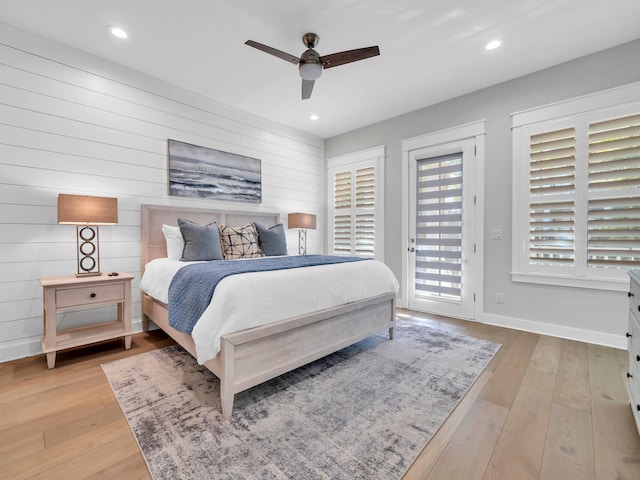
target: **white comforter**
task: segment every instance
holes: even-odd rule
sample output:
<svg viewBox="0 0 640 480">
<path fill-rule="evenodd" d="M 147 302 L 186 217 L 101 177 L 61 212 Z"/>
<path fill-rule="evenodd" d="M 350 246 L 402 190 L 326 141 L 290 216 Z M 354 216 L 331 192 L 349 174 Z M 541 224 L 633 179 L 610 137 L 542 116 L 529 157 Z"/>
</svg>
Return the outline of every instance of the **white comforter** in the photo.
<svg viewBox="0 0 640 480">
<path fill-rule="evenodd" d="M 390 292 L 397 293 L 399 285 L 394 275 L 384 263 L 373 260 L 232 275 L 225 278 L 218 283 L 209 306 L 195 325 L 192 334 L 196 347 L 198 364 L 203 364 L 217 355 L 220 350 L 220 338 L 226 334 L 345 304 Z M 141 290 L 164 303 L 168 303 L 168 292 L 171 279 L 180 268 L 191 263 L 161 258 L 147 263 L 140 285 Z"/>
</svg>

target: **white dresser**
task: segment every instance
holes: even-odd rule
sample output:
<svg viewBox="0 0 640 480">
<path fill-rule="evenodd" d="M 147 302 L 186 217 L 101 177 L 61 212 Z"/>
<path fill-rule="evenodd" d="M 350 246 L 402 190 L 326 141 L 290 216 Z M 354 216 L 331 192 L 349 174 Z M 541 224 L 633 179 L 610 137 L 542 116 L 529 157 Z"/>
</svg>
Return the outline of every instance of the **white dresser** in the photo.
<svg viewBox="0 0 640 480">
<path fill-rule="evenodd" d="M 630 401 L 637 427 L 640 433 L 640 269 L 635 269 L 628 272 L 631 278 L 629 296 L 629 314 L 627 338 L 628 338 L 629 370 L 627 374 L 628 379 L 628 383 L 627 387 Z"/>
</svg>

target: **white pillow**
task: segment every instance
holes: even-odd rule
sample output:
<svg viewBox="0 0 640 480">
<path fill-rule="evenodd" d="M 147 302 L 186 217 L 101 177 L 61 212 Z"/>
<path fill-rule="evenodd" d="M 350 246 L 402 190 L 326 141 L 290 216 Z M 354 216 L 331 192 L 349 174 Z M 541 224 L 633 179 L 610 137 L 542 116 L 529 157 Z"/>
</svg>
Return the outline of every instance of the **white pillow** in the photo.
<svg viewBox="0 0 640 480">
<path fill-rule="evenodd" d="M 167 251 L 167 258 L 174 260 L 180 260 L 182 256 L 184 248 L 184 240 L 179 227 L 162 224 L 162 231 L 166 241 Z"/>
</svg>

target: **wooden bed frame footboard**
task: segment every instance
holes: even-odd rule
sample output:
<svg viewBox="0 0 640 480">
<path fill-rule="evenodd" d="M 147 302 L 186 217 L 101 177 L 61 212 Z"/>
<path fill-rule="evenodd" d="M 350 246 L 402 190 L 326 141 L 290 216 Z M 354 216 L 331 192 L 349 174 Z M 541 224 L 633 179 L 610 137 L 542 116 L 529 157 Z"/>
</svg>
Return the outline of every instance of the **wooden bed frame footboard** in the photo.
<svg viewBox="0 0 640 480">
<path fill-rule="evenodd" d="M 391 340 L 395 331 L 395 293 L 390 293 L 339 306 L 225 335 L 221 338 L 221 352 L 213 359 L 203 364 L 220 379 L 221 399 L 223 417 L 227 419 L 231 417 L 235 394 L 332 353 L 382 331 L 388 329 Z M 205 224 L 215 221 L 233 226 L 240 226 L 253 221 L 269 226 L 280 222 L 280 214 L 267 212 L 225 212 L 216 210 L 154 205 L 141 205 L 141 249 L 142 273 L 147 262 L 166 255 L 166 244 L 162 232 L 162 224 L 177 225 L 177 218 L 182 217 Z M 188 334 L 176 330 L 169 325 L 167 305 L 143 293 L 142 298 L 142 316 L 143 330 L 147 331 L 150 320 L 169 335 L 192 355 L 197 357 L 193 338 Z"/>
<path fill-rule="evenodd" d="M 213 359 L 203 364 L 220 379 L 220 390 L 223 417 L 227 419 L 231 417 L 235 394 L 332 353 L 382 331 L 388 329 L 390 338 L 393 339 L 395 330 L 395 294 L 387 294 L 250 329 L 222 336 L 221 352 Z M 196 358 L 195 343 L 190 335 L 173 329 L 168 322 L 167 306 L 143 293 L 143 327 L 146 331 L 150 319 Z"/>
</svg>

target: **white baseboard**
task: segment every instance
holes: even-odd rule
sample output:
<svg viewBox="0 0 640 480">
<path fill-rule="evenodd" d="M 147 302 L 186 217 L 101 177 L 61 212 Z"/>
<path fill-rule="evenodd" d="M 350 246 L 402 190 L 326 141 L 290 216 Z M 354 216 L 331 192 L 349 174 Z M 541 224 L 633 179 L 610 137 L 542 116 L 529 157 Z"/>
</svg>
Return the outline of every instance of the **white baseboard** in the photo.
<svg viewBox="0 0 640 480">
<path fill-rule="evenodd" d="M 0 363 L 1 363 L 42 354 L 41 337 L 38 336 L 10 343 L 4 345 L 0 345 Z M 132 319 L 132 331 L 135 333 L 142 331 L 142 326 L 141 319 Z"/>
<path fill-rule="evenodd" d="M 528 320 L 485 313 L 482 313 L 476 316 L 476 321 L 487 324 L 519 330 L 556 337 L 578 341 L 625 350 L 627 349 L 627 340 L 624 336 L 595 331 Z"/>
<path fill-rule="evenodd" d="M 509 317 L 482 312 L 476 314 L 474 321 L 496 326 L 556 337 L 620 349 L 627 350 L 627 340 L 625 336 L 553 324 L 529 320 L 513 317 Z M 401 299 L 398 299 L 396 304 L 400 308 L 406 308 Z"/>
<path fill-rule="evenodd" d="M 9 343 L 0 346 L 0 362 L 5 362 L 18 359 L 42 354 L 41 339 L 40 337 L 36 338 L 22 339 L 22 340 Z"/>
</svg>

